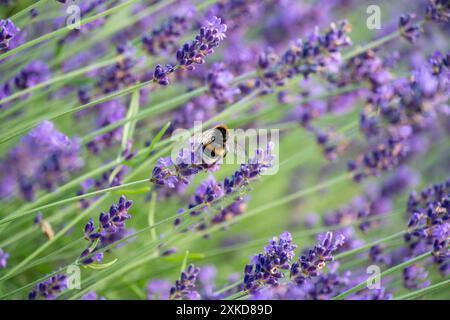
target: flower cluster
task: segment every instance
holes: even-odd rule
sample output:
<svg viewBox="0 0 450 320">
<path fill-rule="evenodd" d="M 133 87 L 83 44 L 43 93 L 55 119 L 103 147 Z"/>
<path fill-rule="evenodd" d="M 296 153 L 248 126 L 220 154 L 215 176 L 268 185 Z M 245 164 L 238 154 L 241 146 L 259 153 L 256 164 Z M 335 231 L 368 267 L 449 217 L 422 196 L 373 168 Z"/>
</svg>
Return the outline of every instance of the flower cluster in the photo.
<svg viewBox="0 0 450 320">
<path fill-rule="evenodd" d="M 70 139 L 55 128 L 54 124 L 48 121 L 44 121 L 22 138 L 18 145 L 13 149 L 9 153 L 0 166 L 0 184 L 1 196 L 5 197 L 10 195 L 17 191 L 21 193 L 24 198 L 30 201 L 34 198 L 36 191 L 42 188 L 48 191 L 52 191 L 59 184 L 67 180 L 69 174 L 77 171 L 82 166 L 83 162 L 79 154 L 79 144 L 77 139 Z"/>
<path fill-rule="evenodd" d="M 301 255 L 297 262 L 292 264 L 290 271 L 291 277 L 296 284 L 302 285 L 306 280 L 319 275 L 321 270 L 325 267 L 326 263 L 333 261 L 333 256 L 332 254 L 344 244 L 345 237 L 343 235 L 339 235 L 333 239 L 333 232 L 328 232 L 319 238 L 319 243 L 313 248 L 307 251 L 305 254 Z"/>
<path fill-rule="evenodd" d="M 244 187 L 248 185 L 250 181 L 258 177 L 265 171 L 273 166 L 275 158 L 275 156 L 273 153 L 273 143 L 268 143 L 265 149 L 257 149 L 255 152 L 255 156 L 249 160 L 247 164 L 241 164 L 240 170 L 236 171 L 229 179 L 228 177 L 224 179 L 223 186 L 226 194 L 230 194 L 239 190 Z"/>
<path fill-rule="evenodd" d="M 408 209 L 411 210 L 411 216 L 408 223 L 409 232 L 405 235 L 405 240 L 408 245 L 410 252 L 414 255 L 420 254 L 432 249 L 435 261 L 439 266 L 441 273 L 445 275 L 450 272 L 450 251 L 449 247 L 450 231 L 450 179 L 445 182 L 423 190 L 419 196 L 411 193 L 408 203 Z"/>
<path fill-rule="evenodd" d="M 94 253 L 99 249 L 107 246 L 125 237 L 127 234 L 125 227 L 125 221 L 131 218 L 128 212 L 132 205 L 132 200 L 127 200 L 125 196 L 121 196 L 117 205 L 115 204 L 111 205 L 109 212 L 105 213 L 102 211 L 99 217 L 99 225 L 97 229 L 95 228 L 93 219 L 91 218 L 84 228 L 84 237 L 89 243 L 87 248 L 81 253 L 80 257 L 82 260 L 83 264 L 90 264 L 96 261 L 103 261 L 103 252 Z"/>
<path fill-rule="evenodd" d="M 101 72 L 99 81 L 97 85 L 99 86 L 104 93 L 110 93 L 135 83 L 137 79 L 134 73 L 133 68 L 137 63 L 135 56 L 136 49 L 134 47 L 127 45 L 123 45 L 116 48 L 118 54 L 120 54 L 120 60 L 112 66 L 106 68 Z"/>
<path fill-rule="evenodd" d="M 181 272 L 180 279 L 175 281 L 175 285 L 171 287 L 170 292 L 170 300 L 196 300 L 200 299 L 200 294 L 196 290 L 196 283 L 200 270 L 200 269 L 191 264 L 184 270 L 186 271 Z"/>
<path fill-rule="evenodd" d="M 274 156 L 272 150 L 274 144 L 270 143 L 263 149 L 257 149 L 253 158 L 246 164 L 241 164 L 240 169 L 233 174 L 230 178 L 226 177 L 222 183 L 217 183 L 213 175 L 204 180 L 196 190 L 195 195 L 188 207 L 188 210 L 205 204 L 205 207 L 198 210 L 192 210 L 188 213 L 192 216 L 197 216 L 201 214 L 202 210 L 205 210 L 211 203 L 225 195 L 240 191 L 244 187 L 248 186 L 251 181 L 259 177 L 261 173 L 273 166 Z M 235 216 L 242 214 L 245 208 L 246 199 L 238 195 L 232 203 L 213 216 L 211 220 L 211 224 L 217 224 L 222 222 L 231 220 Z M 203 230 L 207 228 L 208 223 L 204 219 L 195 225 L 196 229 Z M 180 224 L 182 220 L 179 216 L 175 221 L 176 226 Z M 177 213 L 183 214 L 186 210 L 180 209 Z"/>
<path fill-rule="evenodd" d="M 211 203 L 215 200 L 223 196 L 224 194 L 223 188 L 221 184 L 217 183 L 214 177 L 211 174 L 206 180 L 202 182 L 196 190 L 191 202 L 188 207 L 189 210 L 203 204 L 207 205 Z M 198 216 L 202 212 L 199 210 L 194 210 L 189 213 L 192 216 Z M 177 218 L 173 224 L 178 225 L 181 223 L 181 218 Z M 182 208 L 179 212 L 181 215 L 184 211 Z M 200 226 L 199 229 L 203 229 Z"/>
<path fill-rule="evenodd" d="M 40 298 L 40 297 L 47 300 L 52 300 L 56 299 L 59 294 L 64 291 L 68 288 L 68 280 L 67 275 L 57 274 L 38 284 L 37 284 L 35 289 L 29 293 L 29 299 L 34 300 Z"/>
<path fill-rule="evenodd" d="M 345 47 L 350 45 L 351 41 L 347 34 L 351 31 L 350 25 L 345 20 L 336 24 L 332 23 L 328 29 L 321 34 L 317 28 L 314 33 L 308 36 L 305 40 L 299 39 L 291 44 L 290 48 L 280 58 L 275 54 L 274 50 L 270 48 L 260 55 L 258 64 L 261 74 L 261 78 L 264 84 L 269 87 L 276 85 L 283 85 L 286 79 L 298 75 L 302 75 L 306 78 L 311 74 L 327 71 L 330 72 L 337 72 L 342 60 L 340 50 Z"/>
<path fill-rule="evenodd" d="M 142 43 L 146 52 L 151 55 L 156 55 L 163 52 L 171 53 L 177 51 L 177 41 L 183 34 L 184 30 L 188 29 L 189 25 L 189 15 L 177 15 L 179 14 L 170 16 L 160 27 L 154 29 L 148 34 L 142 37 Z"/>
<path fill-rule="evenodd" d="M 154 81 L 161 85 L 168 85 L 169 83 L 169 75 L 175 71 L 174 67 L 170 64 L 166 64 L 166 66 L 163 66 L 159 64 L 157 64 L 154 70 L 153 77 Z"/>
<path fill-rule="evenodd" d="M 428 0 L 428 4 L 426 8 L 426 18 L 437 22 L 446 22 L 450 21 L 450 4 L 448 0 Z"/>
<path fill-rule="evenodd" d="M 364 108 L 360 118 L 360 125 L 369 143 L 367 150 L 358 155 L 356 159 L 349 161 L 348 168 L 353 175 L 355 181 L 360 181 L 369 176 L 376 176 L 383 172 L 396 167 L 414 154 L 422 150 L 419 145 L 418 139 L 427 139 L 425 134 L 419 138 L 419 134 L 433 130 L 439 132 L 439 115 L 446 112 L 441 110 L 441 103 L 449 97 L 450 82 L 448 80 L 449 70 L 449 62 L 446 57 L 437 51 L 428 59 L 427 63 L 414 70 L 409 78 L 387 82 L 391 85 L 384 85 L 377 89 L 382 90 L 383 95 L 378 95 L 375 100 L 373 96 L 368 101 L 366 108 Z"/>
<path fill-rule="evenodd" d="M 297 247 L 292 244 L 292 235 L 288 232 L 283 232 L 279 238 L 274 237 L 265 248 L 265 252 L 253 257 L 250 264 L 246 265 L 244 271 L 244 278 L 243 283 L 246 290 L 255 291 L 265 284 L 276 286 L 279 284 L 280 279 L 286 277 L 282 270 L 289 270 L 291 266 L 291 261 L 295 255 L 294 251 Z"/>
<path fill-rule="evenodd" d="M 175 188 L 178 183 L 182 182 L 186 184 L 190 183 L 190 177 L 204 171 L 213 171 L 217 169 L 220 163 L 216 162 L 209 163 L 203 160 L 203 153 L 200 147 L 191 146 L 182 149 L 179 153 L 175 161 L 168 157 L 161 158 L 157 161 L 157 165 L 154 167 L 150 181 L 158 185 L 163 185 L 169 188 Z"/>
<path fill-rule="evenodd" d="M 23 90 L 34 86 L 51 78 L 51 74 L 49 69 L 47 65 L 41 61 L 36 60 L 30 63 L 26 66 L 18 73 L 14 79 L 15 84 L 18 89 Z"/>
<path fill-rule="evenodd" d="M 232 87 L 231 83 L 234 77 L 233 73 L 229 70 L 226 67 L 223 63 L 215 63 L 209 70 L 206 76 L 206 80 L 209 87 L 209 91 L 219 104 L 230 103 L 234 101 L 236 95 L 240 95 L 240 88 Z"/>
<path fill-rule="evenodd" d="M 202 64 L 205 62 L 204 58 L 208 55 L 212 54 L 214 50 L 226 36 L 227 26 L 221 23 L 221 19 L 215 16 L 207 22 L 206 26 L 202 27 L 199 33 L 192 42 L 186 43 L 178 50 L 176 55 L 178 63 L 182 67 L 190 70 L 194 70 L 194 64 Z"/>
<path fill-rule="evenodd" d="M 408 267 L 403 270 L 403 283 L 405 287 L 405 288 L 410 289 L 416 289 L 415 290 L 424 288 L 429 286 L 431 282 L 427 280 L 428 276 L 428 273 L 424 268 L 417 265 L 413 265 Z"/>
<path fill-rule="evenodd" d="M 15 37 L 18 32 L 20 32 L 20 29 L 14 25 L 14 23 L 10 20 L 5 20 L 1 19 L 0 22 L 0 52 L 2 52 L 8 49 L 9 47 L 9 42 Z"/>
<path fill-rule="evenodd" d="M 208 55 L 212 54 L 221 41 L 227 36 L 225 35 L 227 28 L 226 24 L 221 24 L 221 19 L 215 16 L 211 20 L 207 22 L 206 26 L 201 27 L 199 33 L 192 42 L 186 43 L 178 49 L 176 54 L 177 64 L 175 67 L 167 63 L 165 67 L 159 64 L 155 68 L 153 74 L 153 80 L 161 85 L 169 85 L 169 75 L 174 72 L 176 68 L 180 68 L 190 70 L 195 70 L 194 64 L 202 64 L 205 62 L 204 58 Z"/>
</svg>

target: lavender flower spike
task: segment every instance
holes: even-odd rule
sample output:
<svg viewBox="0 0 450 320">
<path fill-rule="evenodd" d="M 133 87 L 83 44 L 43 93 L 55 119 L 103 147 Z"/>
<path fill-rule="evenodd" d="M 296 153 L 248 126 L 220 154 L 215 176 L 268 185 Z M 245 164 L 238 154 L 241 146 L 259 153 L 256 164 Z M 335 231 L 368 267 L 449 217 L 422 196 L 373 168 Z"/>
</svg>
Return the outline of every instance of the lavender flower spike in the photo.
<svg viewBox="0 0 450 320">
<path fill-rule="evenodd" d="M 131 200 L 127 200 L 125 196 L 121 196 L 117 205 L 115 204 L 111 205 L 109 212 L 101 212 L 99 218 L 99 226 L 96 230 L 92 217 L 84 227 L 84 237 L 89 243 L 86 249 L 81 253 L 80 257 L 85 259 L 81 261 L 85 264 L 90 264 L 96 261 L 101 261 L 103 258 L 103 253 L 98 253 L 88 258 L 84 258 L 90 254 L 94 253 L 99 249 L 107 246 L 127 236 L 127 233 L 125 227 L 125 221 L 131 218 L 131 216 L 128 212 L 133 203 Z M 92 247 L 96 240 L 100 242 L 93 248 Z"/>
<path fill-rule="evenodd" d="M 36 285 L 36 288 L 32 291 L 30 293 L 28 298 L 32 301 L 41 297 L 47 300 L 52 300 L 56 299 L 59 294 L 68 288 L 67 280 L 67 276 L 58 274 L 53 276 L 46 280 Z"/>
<path fill-rule="evenodd" d="M 174 286 L 170 289 L 170 300 L 196 300 L 200 299 L 200 295 L 195 289 L 196 285 L 195 284 L 200 271 L 200 269 L 191 264 L 190 264 L 185 271 L 181 273 L 180 280 L 176 281 Z"/>
<path fill-rule="evenodd" d="M 221 19 L 215 16 L 202 28 L 201 28 L 199 33 L 191 43 L 184 44 L 177 52 L 177 60 L 180 66 L 190 70 L 194 69 L 193 64 L 202 64 L 205 62 L 204 58 L 214 52 L 214 48 L 218 46 L 221 41 L 226 37 L 227 25 L 221 23 Z"/>
<path fill-rule="evenodd" d="M 292 244 L 292 235 L 288 232 L 283 232 L 279 238 L 274 237 L 265 248 L 265 254 L 261 253 L 253 257 L 252 264 L 246 265 L 244 271 L 245 274 L 243 283 L 245 288 L 251 291 L 255 291 L 265 284 L 276 286 L 279 284 L 279 280 L 285 276 L 282 270 L 289 270 L 291 260 L 293 259 L 296 246 Z"/>
<path fill-rule="evenodd" d="M 326 262 L 334 261 L 332 255 L 337 249 L 343 245 L 345 238 L 343 235 L 339 235 L 333 240 L 333 232 L 328 232 L 320 237 L 319 238 L 319 243 L 305 254 L 300 257 L 297 263 L 292 264 L 291 271 L 291 277 L 298 285 L 302 285 L 306 280 L 319 275 L 321 269 L 325 268 Z"/>
</svg>

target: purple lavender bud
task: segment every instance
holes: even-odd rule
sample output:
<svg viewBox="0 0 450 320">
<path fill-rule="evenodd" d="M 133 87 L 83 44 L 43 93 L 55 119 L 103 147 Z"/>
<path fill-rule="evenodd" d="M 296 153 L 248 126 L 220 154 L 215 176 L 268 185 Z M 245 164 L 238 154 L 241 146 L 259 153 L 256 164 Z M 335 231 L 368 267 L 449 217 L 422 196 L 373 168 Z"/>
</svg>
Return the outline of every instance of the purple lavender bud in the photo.
<svg viewBox="0 0 450 320">
<path fill-rule="evenodd" d="M 32 300 L 39 298 L 42 298 L 46 300 L 53 300 L 57 298 L 57 296 L 68 288 L 67 277 L 64 275 L 58 274 L 51 277 L 36 285 L 35 289 L 29 293 L 29 299 Z"/>
<path fill-rule="evenodd" d="M 196 286 L 197 278 L 200 272 L 200 268 L 196 268 L 194 265 L 190 264 L 182 274 L 181 272 L 180 279 L 175 282 L 175 286 L 172 286 L 170 290 L 170 300 L 197 300 L 200 298 L 200 294 L 195 290 Z"/>
<path fill-rule="evenodd" d="M 428 20 L 432 20 L 438 22 L 445 22 L 443 23 L 450 21 L 450 4 L 448 0 L 428 0 L 428 4 L 426 8 L 426 17 Z"/>
<path fill-rule="evenodd" d="M 9 42 L 15 37 L 18 32 L 20 32 L 20 29 L 13 24 L 11 20 L 7 19 L 7 20 L 0 19 L 0 52 L 6 51 L 9 47 Z"/>
<path fill-rule="evenodd" d="M 159 84 L 164 86 L 169 84 L 169 75 L 174 72 L 174 68 L 170 65 L 168 64 L 164 67 L 159 64 L 157 64 L 154 70 L 153 76 L 153 80 Z"/>
<path fill-rule="evenodd" d="M 408 41 L 412 43 L 416 42 L 419 37 L 420 37 L 421 31 L 421 30 L 419 25 L 412 22 L 415 18 L 415 14 L 404 14 L 400 16 L 398 25 L 400 32 L 401 36 L 408 40 Z"/>
</svg>

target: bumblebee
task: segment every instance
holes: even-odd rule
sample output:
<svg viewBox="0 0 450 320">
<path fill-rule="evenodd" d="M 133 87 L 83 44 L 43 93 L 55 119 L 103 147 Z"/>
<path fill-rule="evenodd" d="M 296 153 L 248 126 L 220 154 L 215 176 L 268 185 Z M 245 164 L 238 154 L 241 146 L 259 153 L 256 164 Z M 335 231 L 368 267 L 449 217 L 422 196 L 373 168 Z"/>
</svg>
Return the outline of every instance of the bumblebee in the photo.
<svg viewBox="0 0 450 320">
<path fill-rule="evenodd" d="M 204 132 L 195 140 L 199 141 L 197 145 L 201 150 L 203 160 L 209 163 L 213 163 L 226 156 L 228 149 L 229 151 L 228 144 L 230 140 L 230 135 L 228 127 L 226 125 L 220 124 Z"/>
</svg>

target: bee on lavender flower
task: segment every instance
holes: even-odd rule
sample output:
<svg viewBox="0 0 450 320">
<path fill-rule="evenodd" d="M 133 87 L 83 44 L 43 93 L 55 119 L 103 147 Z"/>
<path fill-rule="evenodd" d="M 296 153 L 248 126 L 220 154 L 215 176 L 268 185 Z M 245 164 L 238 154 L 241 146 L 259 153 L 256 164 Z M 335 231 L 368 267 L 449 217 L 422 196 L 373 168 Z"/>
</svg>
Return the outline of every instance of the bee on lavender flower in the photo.
<svg viewBox="0 0 450 320">
<path fill-rule="evenodd" d="M 234 145 L 234 137 L 231 131 L 227 126 L 223 124 L 219 124 L 212 128 L 201 133 L 194 137 L 194 143 L 196 150 L 201 150 L 203 160 L 207 163 L 215 163 L 225 158 L 228 153 L 235 152 L 239 154 L 245 154 L 244 149 L 238 144 Z"/>
</svg>

